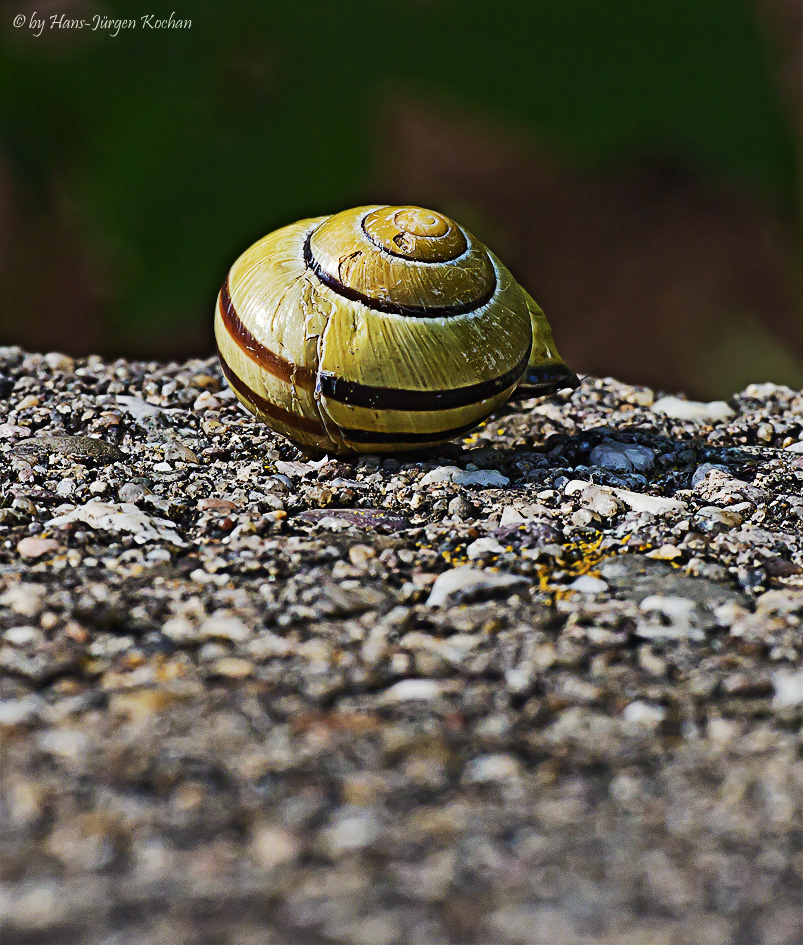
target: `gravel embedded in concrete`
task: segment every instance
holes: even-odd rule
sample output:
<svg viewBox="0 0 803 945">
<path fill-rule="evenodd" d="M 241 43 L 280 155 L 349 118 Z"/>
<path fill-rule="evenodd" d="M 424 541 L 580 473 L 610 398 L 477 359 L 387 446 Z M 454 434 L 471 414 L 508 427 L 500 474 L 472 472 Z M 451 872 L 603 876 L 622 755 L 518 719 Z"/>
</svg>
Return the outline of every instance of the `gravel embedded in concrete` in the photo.
<svg viewBox="0 0 803 945">
<path fill-rule="evenodd" d="M 242 411 L 223 383 L 215 360 L 161 365 L 31 354 L 0 348 L 0 452 L 0 788 L 0 940 L 17 943 L 421 943 L 797 943 L 803 940 L 803 638 L 803 444 L 803 394 L 770 384 L 753 385 L 724 404 L 692 405 L 610 380 L 586 379 L 578 391 L 509 406 L 464 440 L 421 455 L 308 458 Z"/>
</svg>

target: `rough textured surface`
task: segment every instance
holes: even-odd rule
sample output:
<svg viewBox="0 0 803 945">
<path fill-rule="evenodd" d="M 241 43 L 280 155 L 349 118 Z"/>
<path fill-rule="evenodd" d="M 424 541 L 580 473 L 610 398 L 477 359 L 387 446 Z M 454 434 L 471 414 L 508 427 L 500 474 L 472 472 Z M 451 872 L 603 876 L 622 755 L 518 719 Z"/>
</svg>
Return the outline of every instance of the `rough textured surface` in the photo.
<svg viewBox="0 0 803 945">
<path fill-rule="evenodd" d="M 655 412 L 653 391 L 589 378 L 576 393 L 511 406 L 462 443 L 428 455 L 310 461 L 243 412 L 224 388 L 214 361 L 164 365 L 43 357 L 0 348 L 0 575 L 0 918 L 2 944 L 139 943 L 439 943 L 794 944 L 803 940 L 803 672 L 801 543 L 803 395 L 771 385 L 753 386 L 724 405 L 679 406 L 672 397 Z"/>
</svg>

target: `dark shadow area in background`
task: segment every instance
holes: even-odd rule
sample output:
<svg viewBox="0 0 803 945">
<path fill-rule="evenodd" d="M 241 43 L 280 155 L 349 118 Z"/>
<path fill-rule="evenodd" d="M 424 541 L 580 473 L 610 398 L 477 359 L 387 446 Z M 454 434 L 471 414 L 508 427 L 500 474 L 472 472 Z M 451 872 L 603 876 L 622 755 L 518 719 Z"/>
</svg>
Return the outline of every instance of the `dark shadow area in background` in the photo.
<svg viewBox="0 0 803 945">
<path fill-rule="evenodd" d="M 457 218 L 496 251 L 546 309 L 564 355 L 576 369 L 708 396 L 725 395 L 757 378 L 803 384 L 803 307 L 800 294 L 796 130 L 779 92 L 778 61 L 769 55 L 756 12 L 746 0 L 681 0 L 662 6 L 629 0 L 541 0 L 531 3 L 432 2 L 378 7 L 367 18 L 363 4 L 244 3 L 175 13 L 193 18 L 189 29 L 153 31 L 140 26 L 111 31 L 47 29 L 38 37 L 3 22 L 0 94 L 0 340 L 42 350 L 172 359 L 212 352 L 212 310 L 219 285 L 233 259 L 261 234 L 294 220 L 368 202 L 411 202 L 434 206 Z M 73 3 L 47 5 L 38 14 L 138 19 L 144 11 L 134 4 Z"/>
</svg>

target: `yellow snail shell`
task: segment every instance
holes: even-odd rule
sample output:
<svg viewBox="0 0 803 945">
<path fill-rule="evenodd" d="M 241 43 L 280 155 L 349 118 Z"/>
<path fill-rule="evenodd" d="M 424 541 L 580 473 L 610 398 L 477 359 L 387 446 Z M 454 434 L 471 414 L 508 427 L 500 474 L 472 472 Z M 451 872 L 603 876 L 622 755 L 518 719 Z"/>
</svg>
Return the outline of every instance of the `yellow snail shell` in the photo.
<svg viewBox="0 0 803 945">
<path fill-rule="evenodd" d="M 415 207 L 368 206 L 301 221 L 268 234 L 243 253 L 233 265 L 220 292 L 215 317 L 215 332 L 222 370 L 238 398 L 253 413 L 301 447 L 333 453 L 378 453 L 425 448 L 464 435 L 507 401 L 521 382 L 532 395 L 578 385 L 577 378 L 559 357 L 544 313 L 493 253 L 462 227 L 438 212 Z"/>
</svg>

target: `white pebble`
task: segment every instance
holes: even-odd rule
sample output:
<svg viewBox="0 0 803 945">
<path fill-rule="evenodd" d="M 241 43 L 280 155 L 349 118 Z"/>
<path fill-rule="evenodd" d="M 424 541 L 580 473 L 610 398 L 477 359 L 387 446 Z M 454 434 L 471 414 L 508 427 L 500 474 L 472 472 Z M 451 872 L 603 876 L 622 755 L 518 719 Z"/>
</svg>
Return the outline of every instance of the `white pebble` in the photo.
<svg viewBox="0 0 803 945">
<path fill-rule="evenodd" d="M 518 575 L 489 573 L 468 567 L 461 567 L 442 573 L 435 581 L 426 605 L 430 607 L 443 606 L 452 595 L 488 592 L 491 593 L 508 591 L 512 593 L 514 589 L 519 589 L 530 581 Z"/>
<path fill-rule="evenodd" d="M 634 701 L 627 705 L 622 713 L 623 720 L 632 725 L 645 728 L 654 728 L 662 722 L 666 717 L 667 713 L 666 709 L 660 706 L 642 701 Z"/>
<path fill-rule="evenodd" d="M 674 620 L 688 620 L 695 607 L 694 601 L 688 599 L 675 596 L 649 595 L 643 599 L 640 605 L 641 612 L 657 612 Z"/>
<path fill-rule="evenodd" d="M 468 558 L 474 560 L 488 554 L 494 554 L 496 555 L 504 553 L 505 549 L 497 540 L 491 537 L 482 537 L 471 543 L 466 549 Z"/>
<path fill-rule="evenodd" d="M 212 394 L 208 391 L 202 391 L 196 399 L 193 405 L 193 411 L 201 411 L 218 408 L 220 405 L 220 401 Z"/>
<path fill-rule="evenodd" d="M 3 633 L 3 639 L 10 644 L 16 646 L 24 646 L 43 641 L 43 636 L 42 631 L 35 626 L 21 626 L 11 627 Z"/>
<path fill-rule="evenodd" d="M 480 756 L 472 760 L 466 765 L 463 776 L 463 780 L 470 783 L 489 783 L 509 781 L 518 777 L 520 772 L 520 765 L 516 758 L 511 755 L 503 753 L 496 753 Z"/>
<path fill-rule="evenodd" d="M 203 639 L 222 639 L 234 642 L 242 642 L 250 639 L 253 634 L 250 628 L 238 617 L 232 614 L 216 613 L 205 619 L 198 628 L 198 638 Z"/>
<path fill-rule="evenodd" d="M 785 708 L 803 705 L 803 671 L 793 672 L 793 673 L 781 671 L 773 674 L 773 685 L 775 692 L 773 703 L 774 708 Z"/>
<path fill-rule="evenodd" d="M 706 403 L 686 400 L 671 396 L 661 398 L 653 404 L 651 408 L 653 412 L 665 415 L 673 419 L 698 421 L 709 420 L 722 420 L 735 414 L 734 410 L 724 401 L 714 401 Z"/>
<path fill-rule="evenodd" d="M 28 696 L 20 699 L 6 699 L 0 700 L 0 727 L 12 727 L 25 724 L 37 719 L 40 713 L 41 700 L 35 697 Z"/>
<path fill-rule="evenodd" d="M 497 487 L 509 485 L 510 480 L 495 470 L 463 470 L 455 466 L 440 466 L 424 475 L 420 484 L 424 486 L 450 482 L 463 486 L 476 485 L 490 487 Z"/>
<path fill-rule="evenodd" d="M 505 506 L 500 519 L 499 526 L 502 527 L 513 524 L 518 524 L 526 521 L 525 517 L 515 508 L 512 506 Z"/>
<path fill-rule="evenodd" d="M 380 701 L 384 703 L 393 703 L 409 701 L 430 701 L 436 699 L 443 690 L 443 683 L 438 680 L 419 678 L 417 679 L 406 679 L 396 683 L 388 688 L 382 695 Z"/>
<path fill-rule="evenodd" d="M 568 588 L 582 593 L 593 594 L 601 593 L 608 589 L 608 584 L 602 579 L 589 575 L 580 575 Z"/>
</svg>

